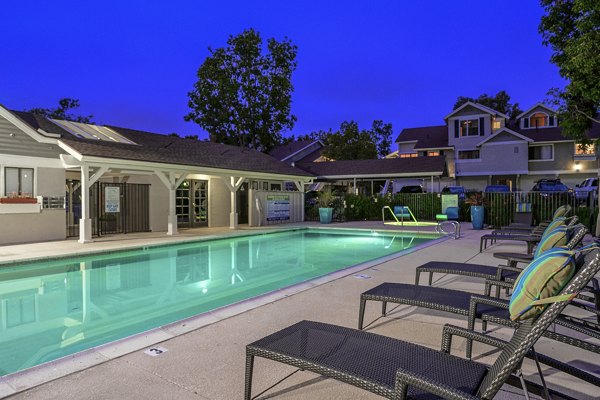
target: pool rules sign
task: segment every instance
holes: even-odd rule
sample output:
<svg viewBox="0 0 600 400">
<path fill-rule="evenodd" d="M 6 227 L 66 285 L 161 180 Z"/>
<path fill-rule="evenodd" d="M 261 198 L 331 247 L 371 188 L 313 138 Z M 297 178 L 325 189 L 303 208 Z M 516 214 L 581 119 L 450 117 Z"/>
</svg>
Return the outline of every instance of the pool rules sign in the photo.
<svg viewBox="0 0 600 400">
<path fill-rule="evenodd" d="M 290 195 L 267 195 L 267 221 L 284 221 L 290 219 Z"/>
<path fill-rule="evenodd" d="M 110 186 L 105 186 L 105 211 L 107 213 L 120 213 L 120 187 Z"/>
</svg>

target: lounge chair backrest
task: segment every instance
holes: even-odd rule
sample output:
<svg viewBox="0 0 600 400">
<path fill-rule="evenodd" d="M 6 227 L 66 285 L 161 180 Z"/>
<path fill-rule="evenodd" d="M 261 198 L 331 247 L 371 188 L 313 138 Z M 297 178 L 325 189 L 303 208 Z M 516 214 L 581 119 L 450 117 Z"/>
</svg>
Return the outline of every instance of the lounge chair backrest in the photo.
<svg viewBox="0 0 600 400">
<path fill-rule="evenodd" d="M 410 218 L 410 211 L 408 207 L 406 206 L 394 206 L 394 213 L 397 217 L 402 216 L 405 218 Z"/>
<path fill-rule="evenodd" d="M 568 205 L 563 205 L 557 208 L 552 217 L 552 221 L 553 220 L 560 217 L 565 217 L 571 212 L 572 208 L 571 206 L 567 204 Z"/>
<path fill-rule="evenodd" d="M 582 241 L 585 236 L 588 232 L 588 230 L 586 226 L 582 224 L 578 224 L 567 228 L 571 231 L 570 238 L 566 246 L 569 249 L 573 249 L 579 245 Z"/>
<path fill-rule="evenodd" d="M 554 303 L 547 307 L 537 319 L 528 320 L 519 325 L 510 341 L 490 369 L 479 388 L 477 394 L 483 399 L 492 399 L 513 372 L 519 368 L 525 355 L 544 332 L 554 321 L 567 305 L 568 301 Z M 586 258 L 586 263 L 574 276 L 560 294 L 569 294 L 574 293 L 582 289 L 600 269 L 600 251 L 594 248 Z"/>
</svg>

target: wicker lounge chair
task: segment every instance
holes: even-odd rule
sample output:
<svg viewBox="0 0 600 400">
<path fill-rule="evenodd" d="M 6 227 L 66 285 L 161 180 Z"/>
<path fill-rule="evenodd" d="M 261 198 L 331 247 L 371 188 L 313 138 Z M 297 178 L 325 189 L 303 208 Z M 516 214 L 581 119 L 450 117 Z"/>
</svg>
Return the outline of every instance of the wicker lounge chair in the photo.
<svg viewBox="0 0 600 400">
<path fill-rule="evenodd" d="M 245 399 L 251 400 L 252 378 L 255 357 L 261 357 L 290 365 L 342 381 L 390 399 L 405 399 L 410 398 L 429 399 L 441 397 L 455 399 L 492 399 L 509 379 L 515 375 L 521 376 L 520 371 L 522 360 L 528 355 L 539 338 L 556 319 L 569 302 L 563 301 L 549 305 L 538 317 L 520 324 L 509 342 L 503 342 L 485 335 L 455 327 L 445 327 L 441 352 L 436 350 L 371 333 L 317 322 L 302 321 L 246 346 Z M 489 366 L 449 354 L 453 334 L 503 348 L 493 365 Z M 599 270 L 598 253 L 594 259 L 581 268 L 560 293 L 568 294 L 578 292 Z"/>
<path fill-rule="evenodd" d="M 521 271 L 515 263 L 509 263 L 505 266 L 500 266 L 496 267 L 492 266 L 478 264 L 449 262 L 431 261 L 416 268 L 416 275 L 415 284 L 419 284 L 421 273 L 429 273 L 429 285 L 431 285 L 434 273 L 458 275 L 488 279 L 514 281 Z M 584 225 L 579 224 L 572 227 L 572 234 L 570 239 L 566 246 L 568 249 L 572 249 L 579 245 L 588 231 Z M 533 255 L 530 256 L 527 262 L 533 261 Z"/>
</svg>

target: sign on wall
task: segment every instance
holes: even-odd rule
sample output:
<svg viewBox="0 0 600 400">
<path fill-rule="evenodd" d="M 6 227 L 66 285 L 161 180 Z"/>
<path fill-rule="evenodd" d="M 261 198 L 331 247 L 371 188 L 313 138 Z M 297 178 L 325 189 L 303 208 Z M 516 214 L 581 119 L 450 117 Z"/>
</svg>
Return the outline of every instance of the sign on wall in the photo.
<svg viewBox="0 0 600 400">
<path fill-rule="evenodd" d="M 442 208 L 442 213 L 445 213 L 447 208 L 450 207 L 458 207 L 458 195 L 456 194 L 446 194 L 442 195 L 442 202 L 441 200 Z"/>
<path fill-rule="evenodd" d="M 105 186 L 105 213 L 116 213 L 120 212 L 120 187 L 112 186 Z"/>
<path fill-rule="evenodd" d="M 267 221 L 277 221 L 290 220 L 290 195 L 267 195 Z"/>
</svg>

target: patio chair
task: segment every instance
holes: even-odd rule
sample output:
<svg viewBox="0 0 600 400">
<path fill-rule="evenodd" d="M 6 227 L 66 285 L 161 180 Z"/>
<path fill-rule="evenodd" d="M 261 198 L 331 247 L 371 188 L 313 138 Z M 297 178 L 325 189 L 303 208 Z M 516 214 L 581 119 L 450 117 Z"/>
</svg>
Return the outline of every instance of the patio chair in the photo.
<svg viewBox="0 0 600 400">
<path fill-rule="evenodd" d="M 246 346 L 245 390 L 244 399 L 251 400 L 251 395 L 254 358 L 261 357 L 293 366 L 344 382 L 390 399 L 424 398 L 479 399 L 492 399 L 509 379 L 515 375 L 522 377 L 520 370 L 524 357 L 531 353 L 534 345 L 540 337 L 556 319 L 569 302 L 566 297 L 546 307 L 539 316 L 522 322 L 508 342 L 502 342 L 479 333 L 449 326 L 445 327 L 441 351 L 368 332 L 318 322 L 301 321 Z M 491 366 L 458 357 L 450 354 L 451 337 L 456 334 L 481 342 L 499 346 L 503 350 Z M 597 251 L 594 259 L 583 266 L 560 292 L 563 296 L 578 292 L 598 271 L 600 267 Z"/>
<path fill-rule="evenodd" d="M 496 230 L 489 234 L 485 234 L 480 237 L 480 246 L 479 251 L 481 252 L 487 248 L 488 240 L 491 244 L 495 244 L 499 240 L 524 241 L 527 245 L 527 253 L 529 254 L 533 252 L 533 247 L 542 240 L 544 236 L 559 226 L 566 226 L 568 221 L 569 225 L 570 226 L 577 222 L 577 217 L 573 218 L 569 221 L 564 217 L 559 217 L 548 224 L 544 229 L 538 228 L 530 233 L 514 233 L 514 231 Z"/>
<path fill-rule="evenodd" d="M 452 262 L 435 261 L 431 261 L 416 268 L 415 284 L 419 284 L 421 273 L 429 273 L 429 285 L 431 286 L 434 273 L 468 276 L 478 278 L 514 281 L 518 275 L 523 270 L 514 265 L 501 265 L 497 267 L 493 266 L 477 264 Z M 571 237 L 564 247 L 570 250 L 578 246 L 582 241 L 588 230 L 582 223 L 571 227 Z M 536 256 L 550 248 L 561 245 L 561 241 L 557 240 L 549 241 L 542 243 L 536 250 Z M 529 263 L 534 259 L 535 255 L 532 255 Z M 497 289 L 497 297 L 500 292 Z"/>
<path fill-rule="evenodd" d="M 511 231 L 515 233 L 524 232 L 522 233 L 531 232 L 537 228 L 537 229 L 541 228 L 543 232 L 543 229 L 552 221 L 558 218 L 563 217 L 567 217 L 572 210 L 572 207 L 569 205 L 564 205 L 557 208 L 549 220 L 540 222 L 537 226 L 533 227 L 531 225 L 531 221 L 525 222 L 519 221 L 515 221 L 507 226 L 501 227 L 500 230 Z M 524 213 L 525 215 L 529 214 L 530 217 L 532 217 L 532 213 Z M 516 215 L 522 214 L 517 211 L 515 214 Z"/>
<path fill-rule="evenodd" d="M 387 303 L 415 306 L 462 315 L 469 316 L 469 328 L 474 329 L 475 319 L 482 319 L 482 328 L 486 331 L 488 322 L 506 326 L 515 326 L 509 317 L 508 307 L 509 301 L 489 296 L 492 286 L 513 286 L 510 282 L 486 281 L 485 295 L 478 295 L 474 293 L 437 287 L 385 282 L 361 294 L 359 311 L 358 328 L 362 330 L 364 323 L 364 317 L 367 301 L 378 301 L 382 303 L 382 316 L 386 316 Z M 568 315 L 561 315 L 555 322 L 572 330 L 600 339 L 600 309 L 593 302 L 597 303 L 600 292 L 597 280 L 593 277 L 589 279 L 592 283 L 581 286 L 592 295 L 581 294 L 571 304 L 596 316 L 599 323 L 594 323 Z M 546 337 L 600 354 L 600 346 L 596 345 L 589 346 L 587 342 L 567 336 L 562 336 L 550 331 L 543 333 Z M 577 267 L 581 268 L 594 257 L 598 257 L 600 252 L 596 246 L 593 253 L 579 256 L 577 260 Z M 468 341 L 467 346 L 467 357 L 471 357 L 472 347 Z"/>
</svg>

